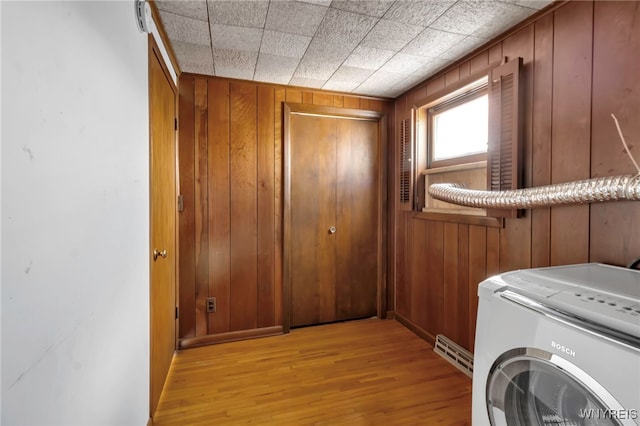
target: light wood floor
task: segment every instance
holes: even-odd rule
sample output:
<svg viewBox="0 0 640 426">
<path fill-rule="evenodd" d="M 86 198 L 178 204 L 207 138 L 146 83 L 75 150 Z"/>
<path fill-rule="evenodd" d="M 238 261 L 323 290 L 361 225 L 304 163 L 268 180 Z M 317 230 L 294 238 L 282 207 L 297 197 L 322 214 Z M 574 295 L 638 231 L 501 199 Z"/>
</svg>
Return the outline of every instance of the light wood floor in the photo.
<svg viewBox="0 0 640 426">
<path fill-rule="evenodd" d="M 154 425 L 210 425 L 233 424 L 315 425 L 469 425 L 471 414 L 471 380 L 434 353 L 431 346 L 395 321 L 368 319 L 292 330 L 291 334 L 184 350 L 175 356 L 154 420 Z"/>
</svg>

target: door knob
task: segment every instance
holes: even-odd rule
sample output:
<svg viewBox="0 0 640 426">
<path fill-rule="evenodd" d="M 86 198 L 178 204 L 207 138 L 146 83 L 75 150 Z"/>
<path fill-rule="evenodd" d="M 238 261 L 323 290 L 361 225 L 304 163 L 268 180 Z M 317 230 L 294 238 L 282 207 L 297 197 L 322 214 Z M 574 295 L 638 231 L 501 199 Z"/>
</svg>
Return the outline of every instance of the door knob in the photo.
<svg viewBox="0 0 640 426">
<path fill-rule="evenodd" d="M 167 256 L 167 251 L 166 249 L 161 251 L 154 249 L 153 254 L 153 260 L 156 261 L 158 257 L 166 258 Z"/>
<path fill-rule="evenodd" d="M 336 227 L 333 226 L 329 228 L 329 234 L 335 234 L 336 232 Z"/>
</svg>

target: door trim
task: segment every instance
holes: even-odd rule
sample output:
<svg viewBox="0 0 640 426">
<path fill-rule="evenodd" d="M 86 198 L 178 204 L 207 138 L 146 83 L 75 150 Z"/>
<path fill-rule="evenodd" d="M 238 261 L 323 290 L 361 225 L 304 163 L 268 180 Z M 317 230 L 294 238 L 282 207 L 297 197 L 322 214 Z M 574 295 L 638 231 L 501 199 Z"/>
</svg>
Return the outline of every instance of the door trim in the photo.
<svg viewBox="0 0 640 426">
<path fill-rule="evenodd" d="M 387 306 L 387 246 L 386 242 L 387 230 L 387 169 L 388 165 L 386 160 L 387 146 L 387 118 L 385 113 L 375 111 L 289 103 L 285 102 L 283 118 L 283 183 L 284 187 L 283 212 L 283 333 L 289 333 L 291 326 L 291 203 L 291 115 L 313 115 L 323 117 L 343 118 L 378 122 L 378 155 L 379 163 L 377 180 L 378 196 L 378 247 L 377 262 L 378 266 L 377 281 L 377 316 L 380 320 L 386 316 Z"/>
</svg>

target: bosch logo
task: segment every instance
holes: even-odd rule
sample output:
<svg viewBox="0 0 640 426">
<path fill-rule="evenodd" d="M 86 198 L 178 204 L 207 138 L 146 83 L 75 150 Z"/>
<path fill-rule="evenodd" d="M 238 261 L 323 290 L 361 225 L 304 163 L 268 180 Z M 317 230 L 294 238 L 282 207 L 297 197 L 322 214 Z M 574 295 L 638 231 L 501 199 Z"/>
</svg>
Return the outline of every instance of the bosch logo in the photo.
<svg viewBox="0 0 640 426">
<path fill-rule="evenodd" d="M 575 351 L 570 348 L 560 344 L 553 341 L 552 340 L 551 344 L 553 348 L 559 351 L 569 355 L 573 357 L 577 356 L 576 355 Z"/>
</svg>

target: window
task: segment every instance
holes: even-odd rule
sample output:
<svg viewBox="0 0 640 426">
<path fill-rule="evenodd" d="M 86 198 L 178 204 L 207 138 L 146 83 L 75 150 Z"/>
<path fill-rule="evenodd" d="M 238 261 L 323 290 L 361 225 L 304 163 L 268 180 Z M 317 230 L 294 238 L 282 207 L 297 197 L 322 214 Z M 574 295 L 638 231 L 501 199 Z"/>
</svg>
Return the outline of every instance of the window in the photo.
<svg viewBox="0 0 640 426">
<path fill-rule="evenodd" d="M 487 79 L 483 78 L 461 89 L 462 93 L 455 96 L 451 99 L 437 100 L 433 106 L 427 108 L 427 143 L 429 147 L 429 169 L 444 165 L 461 164 L 485 159 L 488 141 L 488 106 Z"/>
<path fill-rule="evenodd" d="M 489 124 L 487 76 L 464 83 L 447 94 L 439 97 L 419 108 L 419 121 L 424 122 L 419 131 L 423 136 L 426 155 L 425 170 L 421 171 L 424 176 L 424 204 L 417 207 L 424 212 L 448 213 L 481 216 L 485 216 L 487 211 L 458 206 L 433 199 L 427 194 L 428 187 L 434 183 L 457 182 L 473 189 L 486 189 L 486 159 L 488 143 L 488 130 Z"/>
<path fill-rule="evenodd" d="M 405 147 L 405 152 L 413 152 L 415 159 L 411 165 L 415 175 L 415 184 L 411 193 L 414 199 L 413 208 L 417 211 L 493 217 L 517 217 L 519 212 L 515 210 L 492 210 L 488 211 L 454 205 L 429 198 L 428 187 L 434 183 L 461 183 L 470 189 L 499 191 L 520 188 L 522 180 L 522 150 L 520 146 L 522 130 L 519 72 L 522 65 L 522 58 L 515 59 L 492 69 L 486 74 L 468 78 L 446 88 L 414 105 L 412 144 L 412 151 Z"/>
</svg>

